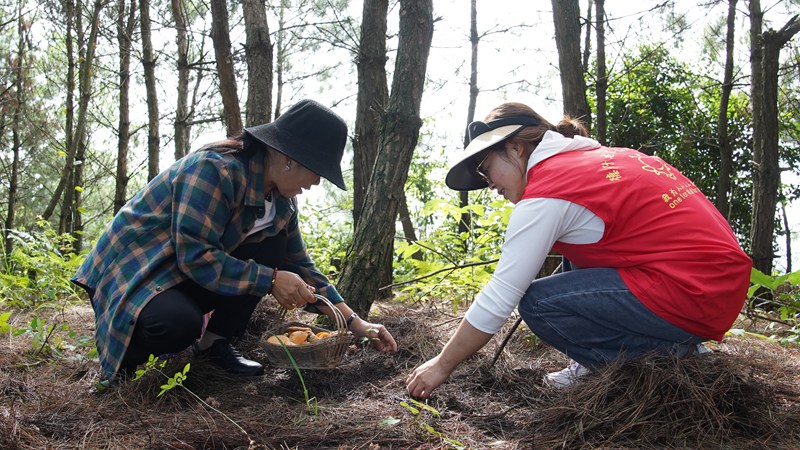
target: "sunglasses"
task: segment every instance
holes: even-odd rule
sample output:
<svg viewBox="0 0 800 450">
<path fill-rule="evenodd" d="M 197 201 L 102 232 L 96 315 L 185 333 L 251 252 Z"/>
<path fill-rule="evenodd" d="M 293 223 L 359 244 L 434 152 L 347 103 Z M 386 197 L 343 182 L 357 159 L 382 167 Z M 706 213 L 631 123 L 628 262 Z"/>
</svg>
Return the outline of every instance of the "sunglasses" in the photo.
<svg viewBox="0 0 800 450">
<path fill-rule="evenodd" d="M 471 122 L 468 126 L 468 144 L 475 138 L 487 132 L 504 126 L 513 125 L 521 125 L 518 129 L 503 138 L 503 140 L 493 145 L 489 150 L 486 155 L 476 167 L 475 171 L 487 185 L 491 185 L 492 183 L 487 170 L 483 168 L 483 164 L 493 151 L 493 149 L 497 147 L 503 142 L 515 136 L 527 126 L 535 126 L 541 124 L 537 118 L 528 116 L 518 116 L 502 118 L 488 122 L 476 121 Z"/>
<path fill-rule="evenodd" d="M 522 125 L 520 128 L 505 138 L 506 139 L 511 138 L 527 126 L 535 126 L 540 124 L 540 122 L 537 118 L 528 116 L 517 116 L 515 117 L 510 117 L 502 118 L 487 122 L 478 121 L 474 121 L 469 124 L 467 128 L 468 140 L 470 142 L 475 138 L 490 131 L 504 126 L 513 125 Z"/>
<path fill-rule="evenodd" d="M 493 151 L 489 151 L 476 167 L 475 171 L 480 178 L 488 185 L 491 186 L 492 182 L 487 170 L 482 167 L 485 162 Z"/>
</svg>

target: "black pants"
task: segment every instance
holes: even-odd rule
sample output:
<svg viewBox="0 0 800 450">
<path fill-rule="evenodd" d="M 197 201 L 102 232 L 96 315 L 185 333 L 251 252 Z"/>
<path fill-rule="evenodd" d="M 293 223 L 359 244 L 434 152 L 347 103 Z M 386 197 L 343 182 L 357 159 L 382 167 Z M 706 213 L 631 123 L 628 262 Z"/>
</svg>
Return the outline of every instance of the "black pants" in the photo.
<svg viewBox="0 0 800 450">
<path fill-rule="evenodd" d="M 240 336 L 244 331 L 261 297 L 251 295 L 225 296 L 209 291 L 190 279 L 153 297 L 142 311 L 137 319 L 131 342 L 126 352 L 121 365 L 121 370 L 130 370 L 147 361 L 150 354 L 159 355 L 179 352 L 192 345 L 201 335 L 205 314 L 213 311 L 206 330 L 227 338 Z M 286 255 L 287 233 L 284 231 L 273 237 L 267 238 L 257 243 L 242 245 L 230 254 L 234 257 L 243 260 L 251 259 L 266 266 L 280 268 L 285 261 Z"/>
</svg>

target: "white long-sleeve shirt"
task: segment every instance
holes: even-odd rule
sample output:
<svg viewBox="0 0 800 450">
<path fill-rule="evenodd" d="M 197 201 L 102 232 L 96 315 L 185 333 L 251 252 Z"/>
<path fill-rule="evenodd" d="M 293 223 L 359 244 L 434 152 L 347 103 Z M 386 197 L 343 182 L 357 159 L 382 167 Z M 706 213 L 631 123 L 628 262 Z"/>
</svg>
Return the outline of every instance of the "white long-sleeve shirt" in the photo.
<svg viewBox="0 0 800 450">
<path fill-rule="evenodd" d="M 605 226 L 601 219 L 583 206 L 564 200 L 547 198 L 524 199 L 517 203 L 510 217 L 500 258 L 494 274 L 489 282 L 479 294 L 465 315 L 466 320 L 478 330 L 492 334 L 496 333 L 507 320 L 538 273 L 548 253 L 556 241 L 574 244 L 585 244 L 597 242 L 602 238 Z M 600 146 L 597 141 L 583 137 L 566 138 L 558 133 L 547 130 L 541 142 L 530 156 L 526 173 L 534 166 L 548 158 L 561 153 L 594 149 Z"/>
</svg>

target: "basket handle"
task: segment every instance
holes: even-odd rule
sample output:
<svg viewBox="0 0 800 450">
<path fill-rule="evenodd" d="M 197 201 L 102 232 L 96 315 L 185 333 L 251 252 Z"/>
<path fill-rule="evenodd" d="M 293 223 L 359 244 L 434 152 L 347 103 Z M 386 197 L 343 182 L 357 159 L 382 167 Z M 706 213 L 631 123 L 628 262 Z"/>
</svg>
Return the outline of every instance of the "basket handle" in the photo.
<svg viewBox="0 0 800 450">
<path fill-rule="evenodd" d="M 343 315 L 341 311 L 337 308 L 325 297 L 319 294 L 313 293 L 314 297 L 319 301 L 321 301 L 332 310 L 335 319 L 334 320 L 336 324 L 336 329 L 341 332 L 347 332 L 347 325 L 346 320 Z M 278 304 L 280 315 L 281 320 L 285 320 L 286 314 L 290 311 L 285 308 L 282 305 Z"/>
<path fill-rule="evenodd" d="M 334 315 L 336 324 L 336 329 L 342 333 L 347 331 L 347 327 L 346 320 L 343 315 L 341 311 L 337 308 L 325 297 L 319 294 L 313 293 L 314 297 L 319 301 L 321 301 L 327 306 L 331 309 Z"/>
</svg>

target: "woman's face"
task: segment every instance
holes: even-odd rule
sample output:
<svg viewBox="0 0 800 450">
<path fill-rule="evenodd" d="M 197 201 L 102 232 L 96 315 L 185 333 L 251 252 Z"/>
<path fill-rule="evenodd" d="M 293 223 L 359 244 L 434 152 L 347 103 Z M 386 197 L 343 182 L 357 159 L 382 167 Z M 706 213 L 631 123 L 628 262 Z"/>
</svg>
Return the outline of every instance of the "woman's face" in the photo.
<svg viewBox="0 0 800 450">
<path fill-rule="evenodd" d="M 275 185 L 280 195 L 286 198 L 291 198 L 301 194 L 304 190 L 308 190 L 312 186 L 320 184 L 320 176 L 298 163 L 287 158 L 285 163 L 279 169 L 278 175 L 275 178 Z"/>
<path fill-rule="evenodd" d="M 526 183 L 526 176 L 527 158 L 524 158 L 525 154 L 514 144 L 506 142 L 504 151 L 490 151 L 488 155 L 478 167 L 478 171 L 488 183 L 489 187 L 513 203 L 517 203 L 522 197 Z"/>
</svg>

